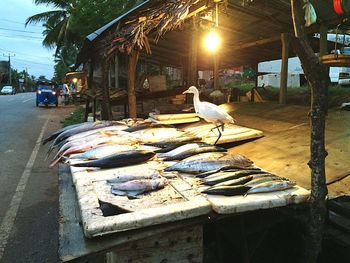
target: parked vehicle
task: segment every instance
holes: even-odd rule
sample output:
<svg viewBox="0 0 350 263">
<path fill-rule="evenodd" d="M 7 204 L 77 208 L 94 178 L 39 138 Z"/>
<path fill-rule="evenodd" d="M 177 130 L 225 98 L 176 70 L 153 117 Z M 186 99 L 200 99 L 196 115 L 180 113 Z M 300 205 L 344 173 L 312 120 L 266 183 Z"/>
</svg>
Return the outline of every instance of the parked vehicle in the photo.
<svg viewBox="0 0 350 263">
<path fill-rule="evenodd" d="M 47 106 L 51 105 L 57 107 L 58 105 L 58 96 L 59 94 L 57 93 L 55 83 L 51 82 L 38 82 L 37 84 L 36 101 L 36 105 L 37 107 L 42 105 Z"/>
<path fill-rule="evenodd" d="M 4 86 L 1 90 L 1 94 L 8 95 L 12 95 L 16 94 L 16 92 L 15 88 L 14 88 L 11 86 Z"/>
</svg>

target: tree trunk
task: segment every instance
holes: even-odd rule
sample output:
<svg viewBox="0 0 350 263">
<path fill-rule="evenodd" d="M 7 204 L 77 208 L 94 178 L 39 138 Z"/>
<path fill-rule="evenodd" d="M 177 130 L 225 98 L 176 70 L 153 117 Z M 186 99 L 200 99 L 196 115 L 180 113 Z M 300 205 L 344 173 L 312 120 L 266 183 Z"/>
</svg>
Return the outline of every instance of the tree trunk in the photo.
<svg viewBox="0 0 350 263">
<path fill-rule="evenodd" d="M 325 144 L 325 119 L 327 112 L 327 92 L 330 80 L 327 67 L 323 65 L 310 46 L 305 32 L 303 16 L 302 0 L 291 0 L 292 12 L 295 34 L 295 38 L 291 38 L 293 49 L 300 59 L 305 75 L 311 87 L 312 96 L 310 117 L 311 115 L 311 143 L 310 147 L 311 153 L 311 159 L 308 164 L 311 169 L 311 200 L 309 219 L 307 227 L 308 234 L 305 241 L 305 249 L 302 262 L 316 262 L 321 249 L 324 224 L 326 212 L 326 198 L 327 192 L 325 172 L 325 159 L 326 155 Z"/>
</svg>

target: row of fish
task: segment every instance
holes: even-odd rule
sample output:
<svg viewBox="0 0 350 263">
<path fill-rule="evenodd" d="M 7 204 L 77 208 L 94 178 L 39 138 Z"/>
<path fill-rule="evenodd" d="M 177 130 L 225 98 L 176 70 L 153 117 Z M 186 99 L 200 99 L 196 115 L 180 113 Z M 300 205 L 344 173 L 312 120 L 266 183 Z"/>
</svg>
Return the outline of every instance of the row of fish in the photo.
<svg viewBox="0 0 350 263">
<path fill-rule="evenodd" d="M 74 125 L 69 128 L 64 128 L 53 134 L 48 138 L 44 140 L 44 144 L 52 140 L 52 143 L 49 148 L 48 155 L 57 148 L 57 152 L 52 161 L 50 167 L 55 166 L 59 161 L 63 161 L 68 164 L 74 164 L 74 166 L 88 167 L 111 168 L 127 165 L 131 165 L 144 162 L 152 158 L 157 151 L 164 152 L 191 141 L 198 141 L 199 139 L 187 133 L 168 125 L 163 125 L 144 122 L 131 127 L 121 122 L 116 122 L 102 121 L 104 122 L 86 123 L 78 125 Z M 212 150 L 208 148 L 207 151 Z"/>
<path fill-rule="evenodd" d="M 144 163 L 150 160 L 155 160 L 160 163 L 171 161 L 178 161 L 165 168 L 163 172 L 178 172 L 186 174 L 195 174 L 207 188 L 201 193 L 225 195 L 231 196 L 282 190 L 293 187 L 295 183 L 266 172 L 254 166 L 253 162 L 241 154 L 231 154 L 224 148 L 200 142 L 199 138 L 168 125 L 163 125 L 146 122 L 138 122 L 131 125 L 121 122 L 100 121 L 93 123 L 84 123 L 64 128 L 52 134 L 49 138 L 45 139 L 43 143 L 52 142 L 49 148 L 48 156 L 55 148 L 57 152 L 49 166 L 53 166 L 61 161 L 74 166 L 81 167 L 114 168 Z M 111 188 L 111 192 L 116 195 L 123 195 L 133 197 L 146 192 L 163 188 L 167 181 L 159 172 L 150 174 L 146 171 L 142 171 L 146 176 L 139 175 L 122 174 L 107 181 Z"/>
<path fill-rule="evenodd" d="M 209 175 L 205 175 L 204 178 L 201 178 L 202 184 L 206 185 L 210 187 L 202 191 L 202 193 L 217 195 L 223 195 L 227 196 L 242 195 L 257 193 L 262 193 L 278 191 L 285 190 L 291 188 L 295 186 L 295 182 L 290 181 L 286 178 L 282 178 L 257 168 L 258 169 L 252 170 L 245 170 L 229 169 L 222 171 Z M 203 174 L 198 176 L 203 177 Z"/>
</svg>

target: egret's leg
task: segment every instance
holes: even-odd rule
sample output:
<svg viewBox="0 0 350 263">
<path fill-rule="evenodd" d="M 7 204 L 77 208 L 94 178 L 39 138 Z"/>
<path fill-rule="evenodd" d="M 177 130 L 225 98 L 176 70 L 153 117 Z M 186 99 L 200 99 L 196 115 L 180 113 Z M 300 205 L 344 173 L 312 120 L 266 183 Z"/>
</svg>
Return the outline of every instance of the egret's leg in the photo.
<svg viewBox="0 0 350 263">
<path fill-rule="evenodd" d="M 214 144 L 215 146 L 216 144 L 219 140 L 220 139 L 222 134 L 221 133 L 219 127 L 223 125 L 218 125 L 220 126 L 216 126 L 217 129 L 219 133 L 219 135 L 217 139 Z"/>
</svg>

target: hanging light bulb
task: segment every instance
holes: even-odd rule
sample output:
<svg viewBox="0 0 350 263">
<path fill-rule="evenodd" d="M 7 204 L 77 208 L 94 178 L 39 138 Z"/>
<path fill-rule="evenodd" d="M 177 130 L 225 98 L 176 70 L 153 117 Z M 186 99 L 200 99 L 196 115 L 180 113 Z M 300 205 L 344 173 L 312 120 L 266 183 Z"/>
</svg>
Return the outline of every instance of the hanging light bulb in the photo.
<svg viewBox="0 0 350 263">
<path fill-rule="evenodd" d="M 206 35 L 204 42 L 205 40 L 205 46 L 208 50 L 212 52 L 216 52 L 220 46 L 221 40 L 220 42 L 220 38 L 215 30 L 211 30 L 207 36 Z"/>
<path fill-rule="evenodd" d="M 204 43 L 206 48 L 211 52 L 215 52 L 219 49 L 221 42 L 221 40 L 217 32 L 218 30 L 218 2 L 220 1 L 216 1 L 214 0 L 215 4 L 215 28 L 211 30 L 207 36 L 205 38 Z"/>
</svg>

